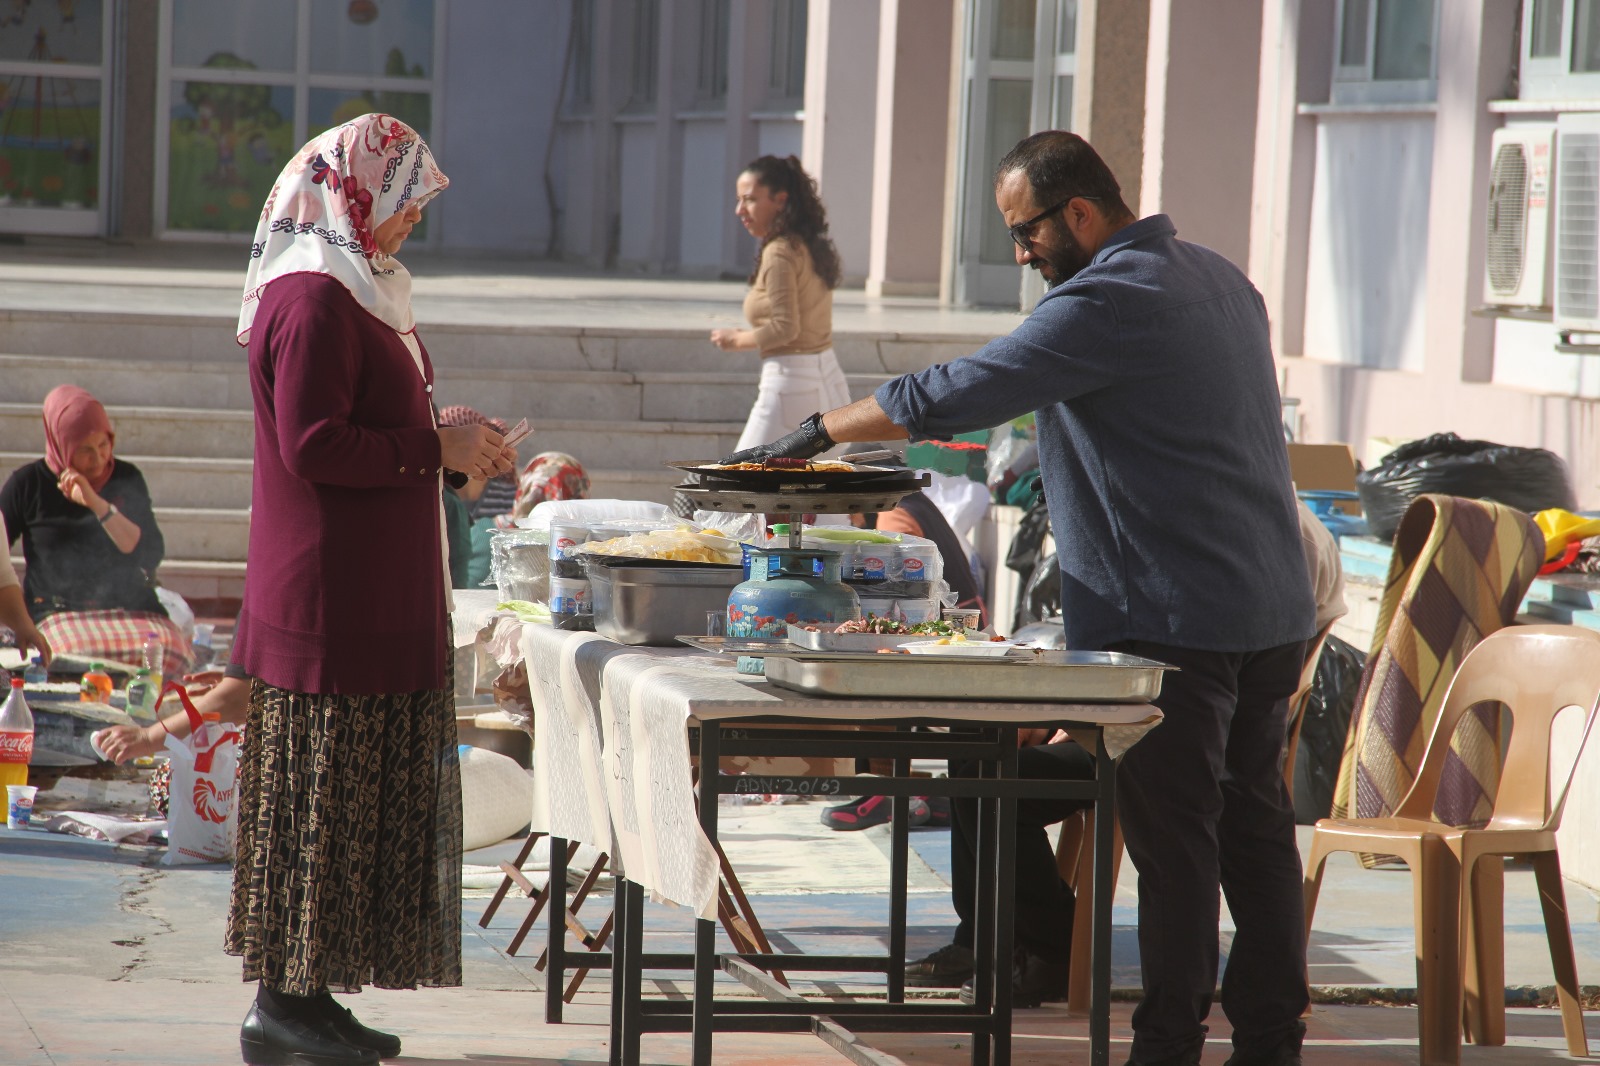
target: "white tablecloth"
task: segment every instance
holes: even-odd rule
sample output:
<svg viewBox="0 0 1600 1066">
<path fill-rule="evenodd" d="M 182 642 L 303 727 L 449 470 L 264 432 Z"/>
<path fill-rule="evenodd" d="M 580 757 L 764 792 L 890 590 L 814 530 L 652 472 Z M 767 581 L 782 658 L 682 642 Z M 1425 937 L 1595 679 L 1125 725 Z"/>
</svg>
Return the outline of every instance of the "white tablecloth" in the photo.
<svg viewBox="0 0 1600 1066">
<path fill-rule="evenodd" d="M 1149 705 L 829 699 L 802 695 L 735 671 L 733 659 L 681 649 L 632 648 L 601 637 L 527 626 L 522 641 L 535 703 L 535 828 L 600 847 L 615 858 L 629 879 L 649 890 L 653 898 L 692 907 L 704 918 L 715 918 L 718 866 L 715 851 L 700 829 L 695 804 L 687 730 L 694 721 L 777 715 L 802 721 L 932 718 L 983 723 L 1082 722 L 1106 726 L 1107 749 L 1118 755 L 1158 722 L 1161 712 Z"/>
</svg>

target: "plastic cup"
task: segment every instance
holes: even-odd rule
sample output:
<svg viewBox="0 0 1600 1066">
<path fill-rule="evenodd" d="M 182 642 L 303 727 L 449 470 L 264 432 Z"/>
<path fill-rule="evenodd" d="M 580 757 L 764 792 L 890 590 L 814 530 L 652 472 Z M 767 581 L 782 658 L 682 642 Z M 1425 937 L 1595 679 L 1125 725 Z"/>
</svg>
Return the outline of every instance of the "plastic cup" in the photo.
<svg viewBox="0 0 1600 1066">
<path fill-rule="evenodd" d="M 942 618 L 956 628 L 966 631 L 975 631 L 979 629 L 981 618 L 981 610 L 977 608 L 958 608 L 944 607 L 941 612 Z"/>
<path fill-rule="evenodd" d="M 709 610 L 706 613 L 706 626 L 705 633 L 706 637 L 720 638 L 725 636 L 726 626 L 726 608 L 721 609 Z"/>
<path fill-rule="evenodd" d="M 37 786 L 25 785 L 7 785 L 7 829 L 20 829 L 29 826 L 37 790 Z"/>
</svg>

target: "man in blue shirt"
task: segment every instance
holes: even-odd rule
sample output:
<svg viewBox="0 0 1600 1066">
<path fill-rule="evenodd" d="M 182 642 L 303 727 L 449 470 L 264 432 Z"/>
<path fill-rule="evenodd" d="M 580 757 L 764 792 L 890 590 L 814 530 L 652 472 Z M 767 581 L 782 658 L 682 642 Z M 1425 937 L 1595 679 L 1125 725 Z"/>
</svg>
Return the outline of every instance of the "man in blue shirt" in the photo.
<svg viewBox="0 0 1600 1066">
<path fill-rule="evenodd" d="M 892 380 L 858 403 L 810 418 L 798 431 L 736 458 L 812 457 L 839 442 L 947 438 L 1036 412 L 1042 481 L 1058 546 L 1068 647 L 1125 651 L 1173 664 L 1158 701 L 1165 720 L 1121 759 L 1117 801 L 1129 853 L 1140 875 L 1140 940 L 1144 996 L 1134 1015 L 1133 1064 L 1199 1064 L 1218 967 L 1219 885 L 1238 925 L 1221 991 L 1236 1048 L 1227 1066 L 1298 1065 L 1307 990 L 1300 864 L 1291 802 L 1280 773 L 1288 709 L 1313 629 L 1313 608 L 1283 438 L 1265 302 L 1244 274 L 1219 254 L 1179 240 L 1166 215 L 1134 219 L 1112 174 L 1087 141 L 1055 130 L 1020 141 L 996 169 L 995 197 L 1023 264 L 1039 271 L 1051 288 L 1020 327 L 964 358 Z"/>
</svg>

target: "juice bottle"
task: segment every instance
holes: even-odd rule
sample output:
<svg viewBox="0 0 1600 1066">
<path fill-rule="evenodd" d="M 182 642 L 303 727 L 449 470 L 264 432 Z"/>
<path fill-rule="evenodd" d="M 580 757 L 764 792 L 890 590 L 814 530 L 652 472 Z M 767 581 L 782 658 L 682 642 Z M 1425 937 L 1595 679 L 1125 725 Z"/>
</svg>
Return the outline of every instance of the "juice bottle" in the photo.
<svg viewBox="0 0 1600 1066">
<path fill-rule="evenodd" d="M 10 693 L 0 711 L 0 795 L 7 785 L 26 785 L 34 738 L 34 722 L 23 693 L 24 682 L 21 677 L 13 677 L 10 682 Z"/>
<path fill-rule="evenodd" d="M 146 632 L 142 652 L 142 665 L 149 673 L 150 684 L 153 692 L 152 709 L 159 704 L 164 682 L 164 645 L 156 631 Z"/>
<path fill-rule="evenodd" d="M 93 661 L 90 671 L 83 675 L 80 687 L 80 701 L 85 702 L 109 703 L 114 686 L 102 663 Z"/>
</svg>

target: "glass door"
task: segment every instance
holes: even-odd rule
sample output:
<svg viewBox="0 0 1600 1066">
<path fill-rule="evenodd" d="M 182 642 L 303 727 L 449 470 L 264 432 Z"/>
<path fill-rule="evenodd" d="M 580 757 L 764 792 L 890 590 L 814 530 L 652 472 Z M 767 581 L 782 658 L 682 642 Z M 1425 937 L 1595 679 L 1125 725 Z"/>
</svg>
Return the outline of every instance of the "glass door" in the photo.
<svg viewBox="0 0 1600 1066">
<path fill-rule="evenodd" d="M 0 10 L 0 232 L 98 236 L 106 231 L 105 193 L 110 175 L 104 146 L 110 137 L 110 119 L 108 58 L 111 54 L 112 15 L 103 0 L 80 0 L 57 3 L 10 3 Z"/>
<path fill-rule="evenodd" d="M 1015 262 L 1014 248 L 993 199 L 993 174 L 998 161 L 1021 139 L 1035 130 L 1070 127 L 1076 50 L 1077 0 L 975 0 L 965 8 L 961 96 L 958 126 L 957 209 L 953 297 L 959 305 L 1018 306 L 1026 281 Z"/>
</svg>

